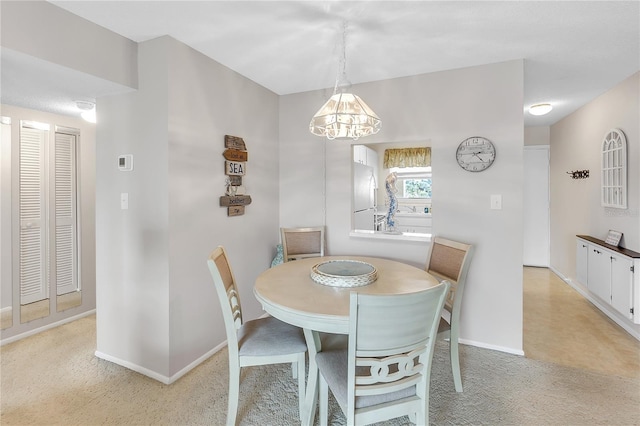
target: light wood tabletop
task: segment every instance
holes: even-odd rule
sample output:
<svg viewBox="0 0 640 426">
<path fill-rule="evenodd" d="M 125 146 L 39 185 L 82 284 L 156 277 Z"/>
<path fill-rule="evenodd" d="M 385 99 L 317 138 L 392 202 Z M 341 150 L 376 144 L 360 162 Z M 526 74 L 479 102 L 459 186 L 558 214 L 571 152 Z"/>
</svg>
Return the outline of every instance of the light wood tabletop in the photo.
<svg viewBox="0 0 640 426">
<path fill-rule="evenodd" d="M 267 312 L 285 322 L 316 331 L 343 334 L 348 333 L 349 308 L 349 295 L 351 291 L 368 294 L 402 294 L 415 292 L 438 285 L 438 280 L 422 269 L 396 261 L 381 258 L 352 256 L 327 256 L 287 262 L 267 270 L 258 276 L 254 289 L 254 294 Z M 320 263 L 335 260 L 352 260 L 369 263 L 377 269 L 378 279 L 370 284 L 358 287 L 334 287 L 317 283 L 311 277 L 311 268 Z"/>
<path fill-rule="evenodd" d="M 308 347 L 309 359 L 309 370 L 302 425 L 313 425 L 318 392 L 318 374 L 314 355 L 321 350 L 319 332 L 342 334 L 348 334 L 349 326 L 349 298 L 352 291 L 368 294 L 404 294 L 416 292 L 438 285 L 438 280 L 424 270 L 401 262 L 381 258 L 354 256 L 327 256 L 286 262 L 267 270 L 257 277 L 254 289 L 254 294 L 266 312 L 282 321 L 303 328 Z M 336 260 L 351 260 L 369 263 L 377 270 L 377 280 L 369 284 L 357 287 L 334 287 L 318 283 L 311 278 L 312 267 L 321 263 Z"/>
</svg>

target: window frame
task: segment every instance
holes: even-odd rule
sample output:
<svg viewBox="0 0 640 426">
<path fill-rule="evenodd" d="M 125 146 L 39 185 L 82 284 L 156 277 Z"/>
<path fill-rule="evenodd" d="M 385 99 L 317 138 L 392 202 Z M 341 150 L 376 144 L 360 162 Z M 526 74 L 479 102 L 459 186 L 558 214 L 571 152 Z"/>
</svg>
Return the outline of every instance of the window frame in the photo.
<svg viewBox="0 0 640 426">
<path fill-rule="evenodd" d="M 419 201 L 430 202 L 432 197 L 417 198 L 411 197 L 405 197 L 405 180 L 413 179 L 417 180 L 424 179 L 432 179 L 432 171 L 430 165 L 429 167 L 409 168 L 394 168 L 390 169 L 390 172 L 395 172 L 397 177 L 397 182 L 396 186 L 401 194 L 396 195 L 398 200 L 407 201 Z M 423 170 L 414 170 L 415 169 L 425 169 Z M 406 170 L 411 168 L 412 170 Z"/>
</svg>

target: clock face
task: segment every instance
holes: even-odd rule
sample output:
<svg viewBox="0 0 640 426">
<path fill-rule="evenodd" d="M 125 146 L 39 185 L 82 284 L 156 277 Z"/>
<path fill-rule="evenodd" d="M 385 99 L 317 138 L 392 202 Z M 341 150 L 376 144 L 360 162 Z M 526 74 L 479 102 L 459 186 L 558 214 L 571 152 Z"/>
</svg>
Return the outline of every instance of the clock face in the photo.
<svg viewBox="0 0 640 426">
<path fill-rule="evenodd" d="M 465 170 L 472 172 L 479 172 L 485 170 L 493 164 L 496 154 L 495 148 L 491 141 L 482 137 L 471 137 L 464 140 L 458 147 L 456 153 L 456 158 L 460 166 Z"/>
</svg>

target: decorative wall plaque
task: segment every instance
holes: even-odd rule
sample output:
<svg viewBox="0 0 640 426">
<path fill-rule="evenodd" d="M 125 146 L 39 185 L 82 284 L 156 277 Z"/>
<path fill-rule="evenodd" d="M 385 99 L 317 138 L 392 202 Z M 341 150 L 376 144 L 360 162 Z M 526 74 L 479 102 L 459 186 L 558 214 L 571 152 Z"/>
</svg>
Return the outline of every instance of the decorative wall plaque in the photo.
<svg viewBox="0 0 640 426">
<path fill-rule="evenodd" d="M 229 217 L 243 215 L 245 211 L 245 206 L 250 204 L 252 200 L 249 195 L 244 194 L 243 178 L 246 174 L 246 163 L 248 160 L 248 154 L 244 140 L 239 137 L 229 135 L 225 135 L 225 150 L 222 155 L 225 159 L 226 188 L 225 195 L 220 197 L 220 207 L 227 207 L 227 213 Z"/>
</svg>

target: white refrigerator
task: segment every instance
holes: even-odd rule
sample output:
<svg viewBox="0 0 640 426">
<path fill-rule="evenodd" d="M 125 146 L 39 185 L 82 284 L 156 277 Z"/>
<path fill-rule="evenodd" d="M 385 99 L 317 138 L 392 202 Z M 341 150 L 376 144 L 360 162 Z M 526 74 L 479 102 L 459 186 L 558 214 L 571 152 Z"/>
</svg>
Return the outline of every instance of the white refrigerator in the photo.
<svg viewBox="0 0 640 426">
<path fill-rule="evenodd" d="M 353 169 L 354 173 L 353 190 L 354 198 L 353 202 L 354 220 L 354 229 L 359 230 L 374 230 L 374 217 L 376 208 L 375 201 L 375 197 L 376 179 L 373 167 L 368 166 L 358 163 L 353 163 Z"/>
</svg>

